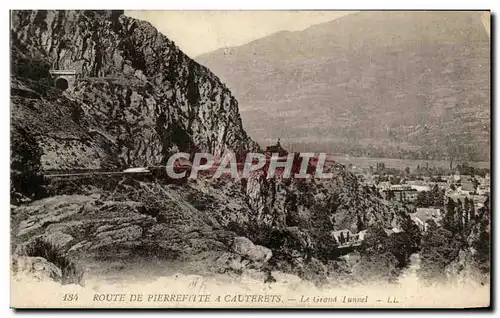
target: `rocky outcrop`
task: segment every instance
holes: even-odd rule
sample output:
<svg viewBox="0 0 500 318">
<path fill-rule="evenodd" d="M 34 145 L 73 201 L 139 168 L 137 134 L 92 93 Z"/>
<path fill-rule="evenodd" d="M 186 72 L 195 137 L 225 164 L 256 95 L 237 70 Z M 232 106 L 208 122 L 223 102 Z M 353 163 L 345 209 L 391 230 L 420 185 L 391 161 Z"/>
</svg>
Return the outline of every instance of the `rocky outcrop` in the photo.
<svg viewBox="0 0 500 318">
<path fill-rule="evenodd" d="M 158 212 L 145 207 L 144 203 L 129 200 L 123 201 L 100 200 L 89 196 L 74 195 L 70 196 L 58 196 L 36 201 L 31 204 L 16 208 L 14 212 L 19 218 L 23 219 L 16 228 L 16 239 L 25 242 L 19 246 L 29 245 L 33 241 L 41 238 L 45 241 L 57 243 L 58 248 L 70 255 L 81 256 L 94 256 L 112 255 L 118 258 L 138 254 L 155 254 L 161 257 L 171 257 L 176 258 L 181 254 L 188 259 L 192 255 L 203 251 L 214 250 L 227 250 L 216 230 L 211 228 L 200 219 L 202 215 L 194 215 L 188 211 L 180 208 L 176 202 L 166 202 L 165 206 L 170 204 L 170 208 L 160 211 L 164 216 L 160 216 Z M 170 214 L 170 218 L 166 217 L 165 214 Z"/>
<path fill-rule="evenodd" d="M 396 228 L 404 231 L 410 222 L 404 210 L 377 197 L 359 184 L 355 176 L 348 172 L 341 166 L 336 164 L 329 170 L 334 178 L 326 180 L 306 180 L 266 179 L 256 175 L 244 180 L 197 180 L 181 193 L 185 200 L 196 202 L 197 207 L 216 221 L 221 226 L 249 239 L 254 243 L 271 249 L 273 254 L 271 262 L 281 259 L 286 262 L 299 264 L 312 257 L 323 259 L 334 259 L 338 257 L 337 244 L 331 235 L 332 231 L 346 229 L 356 233 L 372 226 L 377 226 L 389 229 Z"/>
<path fill-rule="evenodd" d="M 191 151 L 196 150 L 219 154 L 226 149 L 243 152 L 258 147 L 243 130 L 236 100 L 214 74 L 185 55 L 169 40 L 148 23 L 130 18 L 117 11 L 13 11 L 11 23 L 12 51 L 12 129 L 24 128 L 36 137 L 43 150 L 42 163 L 45 169 L 101 168 L 163 164 L 171 152 L 179 150 Z M 64 93 L 54 90 L 49 73 L 50 68 L 75 71 L 77 78 L 75 86 Z"/>
<path fill-rule="evenodd" d="M 114 271 L 125 268 L 137 259 L 150 258 L 175 262 L 197 262 L 204 271 L 239 275 L 251 268 L 262 269 L 272 256 L 272 251 L 268 248 L 255 244 L 247 238 L 238 236 L 233 232 L 222 226 L 215 219 L 196 208 L 180 195 L 188 187 L 167 186 L 144 182 L 114 184 L 114 190 L 99 189 L 99 195 L 92 193 L 55 196 L 12 208 L 12 238 L 14 258 L 21 265 L 26 257 L 38 257 L 45 254 L 48 248 L 58 255 L 57 260 L 64 259 L 86 268 L 95 261 L 110 260 L 106 265 Z M 24 266 L 17 271 L 45 277 L 45 270 L 35 271 L 32 266 Z M 51 274 L 53 280 L 61 279 Z"/>
<path fill-rule="evenodd" d="M 232 248 L 235 253 L 242 256 L 246 257 L 251 260 L 255 262 L 266 263 L 272 256 L 272 251 L 268 248 L 258 245 L 256 245 L 246 237 L 235 237 L 233 243 Z"/>
<path fill-rule="evenodd" d="M 17 236 L 21 236 L 34 231 L 52 223 L 57 223 L 64 219 L 66 219 L 80 212 L 90 203 L 95 201 L 95 199 L 84 196 L 61 196 L 57 197 L 52 197 L 41 201 L 33 205 L 24 206 L 14 212 L 15 213 L 23 213 L 28 217 L 20 223 Z"/>
<path fill-rule="evenodd" d="M 147 215 L 142 207 L 143 205 L 137 202 L 124 202 L 100 201 L 92 197 L 80 195 L 72 196 L 57 196 L 41 200 L 18 208 L 13 212 L 25 219 L 18 224 L 17 238 L 27 238 L 26 243 L 41 238 L 45 241 L 54 244 L 61 250 L 72 252 L 80 250 L 87 252 L 91 252 L 107 247 L 114 247 L 119 248 L 125 246 L 130 247 L 142 245 L 143 228 L 153 223 L 153 218 Z"/>
<path fill-rule="evenodd" d="M 53 281 L 60 282 L 62 279 L 62 272 L 60 268 L 46 260 L 45 258 L 41 257 L 35 257 L 21 256 L 16 259 L 16 265 L 17 275 L 22 276 L 27 276 L 39 281 Z"/>
</svg>

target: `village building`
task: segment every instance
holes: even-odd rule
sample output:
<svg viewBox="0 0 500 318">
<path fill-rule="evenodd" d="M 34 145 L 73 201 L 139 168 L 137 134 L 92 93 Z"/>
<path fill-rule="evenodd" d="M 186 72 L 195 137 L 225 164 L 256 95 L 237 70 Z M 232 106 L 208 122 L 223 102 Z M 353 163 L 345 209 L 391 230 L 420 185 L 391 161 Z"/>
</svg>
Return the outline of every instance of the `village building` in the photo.
<svg viewBox="0 0 500 318">
<path fill-rule="evenodd" d="M 477 192 L 477 195 L 482 196 L 487 196 L 489 195 L 491 190 L 489 185 L 479 185 L 476 192 Z"/>
<path fill-rule="evenodd" d="M 417 208 L 414 213 L 410 213 L 410 217 L 415 224 L 419 227 L 420 231 L 424 232 L 427 231 L 428 226 L 427 222 L 431 220 L 435 222 L 439 225 L 441 222 L 443 217 L 442 216 L 441 209 L 437 208 Z"/>
<path fill-rule="evenodd" d="M 413 189 L 410 185 L 404 184 L 399 184 L 397 185 L 390 185 L 382 190 L 382 194 L 385 199 L 388 200 L 396 200 L 400 202 L 409 202 L 416 199 L 416 196 L 413 194 L 416 194 L 417 190 Z"/>
<path fill-rule="evenodd" d="M 394 234 L 401 233 L 402 231 L 402 230 L 396 227 L 395 227 L 391 229 L 384 229 L 384 233 L 385 232 L 387 236 L 390 236 Z"/>
<path fill-rule="evenodd" d="M 280 157 L 288 155 L 288 152 L 281 146 L 280 139 L 278 139 L 276 144 L 275 145 L 267 146 L 265 152 L 270 155 L 277 152 Z"/>
<path fill-rule="evenodd" d="M 331 234 L 335 240 L 339 248 L 353 247 L 361 245 L 363 240 L 365 239 L 365 237 L 367 230 L 363 230 L 358 232 L 359 233 L 354 234 L 348 229 L 344 229 L 342 230 L 332 231 Z"/>
<path fill-rule="evenodd" d="M 420 231 L 421 232 L 425 232 L 427 231 L 429 226 L 428 223 L 427 223 L 423 221 L 417 216 L 412 216 L 411 218 L 412 220 L 416 225 Z"/>
<path fill-rule="evenodd" d="M 417 192 L 430 191 L 431 189 L 431 187 L 428 182 L 427 182 L 420 180 L 410 180 L 412 181 L 407 181 L 406 184 L 408 184 L 411 188 L 416 190 Z"/>
<path fill-rule="evenodd" d="M 473 183 L 471 182 L 463 182 L 459 185 L 458 189 L 459 193 L 463 195 L 468 196 L 473 195 L 476 191 L 476 189 Z"/>
</svg>

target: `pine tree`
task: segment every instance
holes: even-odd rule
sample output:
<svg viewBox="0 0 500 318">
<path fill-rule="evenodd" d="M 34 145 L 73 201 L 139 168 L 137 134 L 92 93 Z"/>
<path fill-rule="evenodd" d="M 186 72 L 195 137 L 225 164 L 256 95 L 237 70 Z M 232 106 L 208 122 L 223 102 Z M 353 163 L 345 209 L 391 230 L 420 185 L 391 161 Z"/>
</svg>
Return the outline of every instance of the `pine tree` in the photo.
<svg viewBox="0 0 500 318">
<path fill-rule="evenodd" d="M 475 208 L 474 203 L 472 199 L 469 199 L 469 205 L 467 213 L 468 211 L 468 218 L 469 224 L 472 221 L 475 216 Z"/>
<path fill-rule="evenodd" d="M 443 227 L 448 230 L 452 232 L 455 232 L 455 212 L 456 204 L 454 200 L 450 198 L 447 203 L 446 206 L 446 214 L 445 214 L 443 222 L 444 222 Z"/>
<path fill-rule="evenodd" d="M 476 210 L 475 204 L 472 201 L 472 205 L 471 203 L 470 208 L 471 220 L 477 221 L 478 220 L 479 210 Z"/>
<path fill-rule="evenodd" d="M 464 201 L 464 228 L 468 230 L 470 218 L 470 200 L 466 197 Z"/>
<path fill-rule="evenodd" d="M 478 210 L 478 216 L 476 221 L 477 227 L 477 235 L 476 239 L 472 243 L 472 247 L 477 251 L 474 255 L 474 260 L 479 269 L 484 273 L 489 273 L 490 269 L 491 238 L 490 235 L 490 215 L 489 196 L 484 203 L 483 207 Z"/>
<path fill-rule="evenodd" d="M 430 194 L 431 198 L 431 205 L 433 205 L 435 207 L 440 207 L 444 205 L 442 194 L 437 184 L 434 184 L 434 185 Z"/>
<path fill-rule="evenodd" d="M 455 227 L 456 229 L 459 233 L 462 232 L 462 231 L 464 227 L 463 207 L 462 202 L 459 198 L 457 201 L 457 203 L 455 209 Z"/>
</svg>

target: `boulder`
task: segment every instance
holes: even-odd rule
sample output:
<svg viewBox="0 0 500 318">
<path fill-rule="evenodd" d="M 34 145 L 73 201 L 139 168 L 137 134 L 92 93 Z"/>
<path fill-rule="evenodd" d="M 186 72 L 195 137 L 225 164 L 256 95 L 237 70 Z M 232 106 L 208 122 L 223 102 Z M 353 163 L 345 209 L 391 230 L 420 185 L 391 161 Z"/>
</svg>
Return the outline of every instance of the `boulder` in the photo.
<svg viewBox="0 0 500 318">
<path fill-rule="evenodd" d="M 58 282 L 62 280 L 62 271 L 55 265 L 42 257 L 35 257 L 21 256 L 16 259 L 17 263 L 17 275 L 23 276 L 27 276 L 32 277 L 40 281 L 44 281 L 51 280 Z"/>
<path fill-rule="evenodd" d="M 269 248 L 262 246 L 254 244 L 252 241 L 245 237 L 235 237 L 233 241 L 232 250 L 237 254 L 247 258 L 255 262 L 262 263 L 266 263 L 272 256 L 272 252 Z"/>
</svg>

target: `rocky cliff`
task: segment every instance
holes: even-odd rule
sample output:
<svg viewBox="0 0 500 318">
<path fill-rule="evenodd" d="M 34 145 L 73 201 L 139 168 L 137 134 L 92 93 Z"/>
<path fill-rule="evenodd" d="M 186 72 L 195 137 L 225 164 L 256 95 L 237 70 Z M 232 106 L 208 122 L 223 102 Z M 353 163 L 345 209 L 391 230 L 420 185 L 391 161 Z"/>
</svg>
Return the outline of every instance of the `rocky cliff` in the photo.
<svg viewBox="0 0 500 318">
<path fill-rule="evenodd" d="M 301 266 L 303 262 L 315 258 L 325 261 L 336 259 L 347 251 L 338 251 L 338 244 L 331 235 L 332 231 L 348 229 L 354 233 L 373 227 L 408 231 L 409 218 L 404 209 L 379 198 L 359 183 L 355 176 L 348 172 L 341 165 L 335 165 L 328 171 L 333 174 L 333 178 L 328 180 L 307 180 L 267 179 L 254 176 L 247 180 L 237 181 L 232 180 L 208 181 L 200 180 L 182 192 L 185 199 L 196 202 L 199 209 L 214 219 L 219 225 L 240 235 L 248 236 L 255 243 L 269 247 L 273 250 L 273 263 L 282 261 Z"/>
<path fill-rule="evenodd" d="M 236 100 L 214 74 L 185 55 L 169 40 L 148 23 L 126 17 L 119 11 L 13 11 L 11 20 L 12 84 L 11 112 L 12 130 L 23 129 L 35 136 L 42 149 L 42 164 L 44 169 L 105 168 L 163 164 L 170 153 L 177 150 L 198 150 L 219 154 L 227 148 L 236 151 L 244 151 L 258 147 L 243 130 Z M 63 92 L 53 88 L 54 79 L 49 74 L 50 69 L 75 71 L 77 80 L 74 86 Z"/>
</svg>

